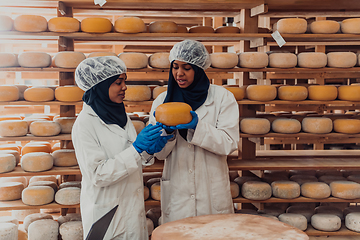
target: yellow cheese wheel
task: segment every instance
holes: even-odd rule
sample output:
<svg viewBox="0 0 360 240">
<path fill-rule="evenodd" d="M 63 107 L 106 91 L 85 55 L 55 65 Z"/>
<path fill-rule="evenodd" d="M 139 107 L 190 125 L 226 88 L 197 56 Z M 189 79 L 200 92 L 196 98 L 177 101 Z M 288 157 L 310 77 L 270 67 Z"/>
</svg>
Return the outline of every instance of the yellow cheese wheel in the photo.
<svg viewBox="0 0 360 240">
<path fill-rule="evenodd" d="M 145 123 L 143 121 L 139 120 L 132 120 L 132 122 L 134 126 L 137 133 L 138 135 L 141 131 L 141 130 L 145 128 Z"/>
<path fill-rule="evenodd" d="M 338 87 L 338 99 L 348 101 L 360 101 L 360 85 L 343 85 Z"/>
<path fill-rule="evenodd" d="M 58 135 L 61 131 L 61 127 L 59 123 L 54 121 L 35 121 L 31 123 L 29 129 L 31 134 L 32 134 L 35 136 L 53 136 Z"/>
<path fill-rule="evenodd" d="M 332 34 L 337 33 L 340 29 L 340 25 L 337 21 L 331 20 L 318 20 L 320 21 L 315 21 L 310 24 L 310 31 L 315 34 Z"/>
<path fill-rule="evenodd" d="M 215 32 L 213 28 L 210 26 L 193 26 L 189 28 L 189 33 L 213 33 Z"/>
<path fill-rule="evenodd" d="M 343 199 L 356 199 L 360 198 L 360 184 L 355 182 L 347 181 L 335 181 L 330 183 L 331 192 L 332 196 Z"/>
<path fill-rule="evenodd" d="M 144 32 L 146 31 L 146 27 L 144 22 L 141 18 L 137 17 L 121 17 L 117 19 L 116 18 L 114 25 L 114 29 L 116 32 L 125 33 L 139 33 Z"/>
<path fill-rule="evenodd" d="M 171 21 L 154 21 L 149 24 L 149 32 L 152 33 L 176 33 L 177 31 L 177 25 L 175 22 Z"/>
<path fill-rule="evenodd" d="M 283 133 L 297 133 L 301 131 L 301 123 L 296 119 L 278 118 L 272 122 L 272 129 L 274 132 Z"/>
<path fill-rule="evenodd" d="M 45 205 L 51 203 L 54 199 L 54 193 L 55 195 L 53 188 L 52 188 L 48 186 L 31 186 L 33 187 L 28 187 L 23 190 L 22 193 L 22 199 L 23 203 L 27 205 L 34 206 Z"/>
<path fill-rule="evenodd" d="M 240 121 L 240 128 L 241 132 L 249 134 L 265 134 L 269 132 L 270 130 L 270 122 L 268 119 L 264 118 L 245 118 Z"/>
<path fill-rule="evenodd" d="M 341 133 L 354 134 L 360 133 L 360 119 L 335 119 L 333 122 L 334 131 L 337 132 Z"/>
<path fill-rule="evenodd" d="M 73 149 L 61 149 L 53 152 L 52 154 L 54 162 L 54 166 L 62 167 L 66 167 L 75 166 L 78 164 L 77 161 L 75 154 L 75 150 Z"/>
<path fill-rule="evenodd" d="M 352 34 L 356 34 L 360 33 L 360 18 L 348 18 L 350 19 L 346 19 L 341 22 L 341 32 L 343 33 Z"/>
<path fill-rule="evenodd" d="M 88 56 L 88 58 L 93 57 L 108 56 L 117 56 L 117 54 L 112 52 L 92 52 L 94 53 L 90 53 Z"/>
<path fill-rule="evenodd" d="M 186 26 L 181 25 L 177 25 L 177 33 L 188 33 L 188 30 Z"/>
<path fill-rule="evenodd" d="M 84 91 L 78 87 L 74 85 L 68 85 L 64 86 L 58 86 L 55 90 L 55 96 L 56 100 L 66 102 L 74 102 L 81 101 L 84 93 Z"/>
<path fill-rule="evenodd" d="M 156 121 L 168 126 L 175 126 L 179 124 L 184 124 L 188 123 L 192 120 L 192 116 L 190 112 L 192 110 L 191 106 L 185 103 L 181 102 L 167 102 L 169 103 L 164 103 L 158 106 L 155 111 L 155 115 Z"/>
<path fill-rule="evenodd" d="M 51 18 L 48 22 L 48 27 L 49 31 L 56 32 L 76 32 L 80 31 L 80 23 L 76 18 L 70 17 L 53 17 L 55 18 Z"/>
<path fill-rule="evenodd" d="M 275 86 L 271 85 L 249 85 L 246 89 L 246 95 L 248 99 L 258 101 L 270 101 L 275 99 L 277 95 L 277 91 Z"/>
<path fill-rule="evenodd" d="M 269 67 L 278 68 L 291 68 L 296 66 L 297 64 L 297 57 L 295 54 L 291 53 L 271 53 L 269 56 Z"/>
<path fill-rule="evenodd" d="M 305 19 L 299 18 L 285 18 L 279 20 L 276 25 L 278 31 L 282 34 L 301 34 L 306 32 L 307 28 L 307 22 Z"/>
<path fill-rule="evenodd" d="M 56 176 L 52 175 L 40 175 L 38 176 L 32 176 L 29 181 L 29 184 L 39 181 L 51 181 L 57 184 L 58 181 L 57 180 Z"/>
<path fill-rule="evenodd" d="M 155 68 L 161 68 L 165 69 L 170 68 L 169 53 L 167 52 L 158 52 L 151 55 L 150 54 L 149 61 L 149 66 Z"/>
<path fill-rule="evenodd" d="M 238 197 L 240 193 L 239 185 L 238 184 L 234 182 L 230 182 L 230 189 L 231 195 L 233 199 Z"/>
<path fill-rule="evenodd" d="M 218 52 L 216 53 L 211 53 L 210 56 L 211 63 L 211 67 L 216 68 L 234 68 L 238 63 L 238 57 L 236 53 L 224 52 Z"/>
<path fill-rule="evenodd" d="M 240 33 L 240 28 L 235 26 L 219 26 L 221 27 L 217 27 L 215 30 L 215 33 Z"/>
<path fill-rule="evenodd" d="M 259 181 L 248 181 L 244 183 L 243 182 L 241 189 L 241 193 L 244 198 L 252 200 L 264 200 L 269 199 L 272 195 L 272 191 L 271 187 L 268 183 Z"/>
<path fill-rule="evenodd" d="M 80 203 L 80 195 L 81 189 L 76 187 L 66 187 L 68 188 L 63 188 L 56 192 L 55 196 L 55 200 L 58 204 L 65 205 L 75 205 Z"/>
<path fill-rule="evenodd" d="M 43 32 L 47 30 L 47 21 L 43 16 L 33 15 L 20 15 L 14 19 L 14 28 L 16 31 L 27 32 Z"/>
<path fill-rule="evenodd" d="M 146 101 L 151 99 L 151 91 L 149 87 L 145 85 L 128 85 L 125 93 L 125 97 L 124 100 L 129 101 Z"/>
<path fill-rule="evenodd" d="M 353 67 L 356 65 L 357 61 L 357 57 L 355 53 L 351 52 L 329 52 L 331 53 L 327 53 L 327 65 L 328 67 L 341 68 L 346 68 Z"/>
<path fill-rule="evenodd" d="M 245 96 L 245 92 L 244 88 L 240 87 L 230 86 L 224 86 L 226 89 L 232 93 L 233 93 L 234 96 L 237 101 L 238 101 L 242 100 Z"/>
<path fill-rule="evenodd" d="M 1 183 L 0 186 L 0 201 L 7 201 L 16 200 L 21 198 L 21 194 L 24 188 L 24 187 L 23 183 L 17 182 L 9 182 L 5 183 Z"/>
<path fill-rule="evenodd" d="M 0 85 L 0 101 L 15 101 L 19 100 L 19 89 L 14 85 Z"/>
<path fill-rule="evenodd" d="M 325 101 L 331 101 L 336 99 L 338 95 L 338 88 L 332 85 L 310 85 L 312 86 L 308 86 L 308 97 L 310 100 Z"/>
<path fill-rule="evenodd" d="M 0 15 L 0 31 L 11 31 L 13 29 L 14 21 L 11 17 L 4 15 Z"/>
<path fill-rule="evenodd" d="M 81 31 L 89 33 L 104 33 L 111 32 L 112 30 L 112 24 L 110 20 L 106 18 L 92 17 L 88 17 L 90 18 L 86 18 L 81 21 Z"/>
<path fill-rule="evenodd" d="M 28 132 L 28 125 L 26 121 L 22 120 L 3 120 L 5 121 L 0 121 L 0 136 L 5 137 L 16 136 L 23 136 L 27 134 Z"/>
<path fill-rule="evenodd" d="M 63 52 L 58 52 L 54 57 L 54 63 L 56 67 L 65 68 L 76 68 L 80 62 L 81 62 L 86 59 L 86 57 L 82 52 L 68 51 L 61 51 Z"/>
<path fill-rule="evenodd" d="M 50 170 L 53 166 L 53 158 L 50 153 L 40 152 L 31 152 L 22 156 L 21 161 L 21 167 L 24 171 L 31 172 L 38 172 Z"/>
<path fill-rule="evenodd" d="M 333 128 L 333 124 L 331 119 L 330 118 L 322 117 L 305 117 L 302 121 L 302 130 L 309 133 L 317 133 L 322 134 L 329 133 L 331 132 Z"/>
<path fill-rule="evenodd" d="M 275 181 L 271 183 L 271 184 L 273 196 L 278 198 L 285 199 L 291 199 L 296 198 L 300 196 L 300 186 L 297 182 L 289 181 Z"/>
<path fill-rule="evenodd" d="M 154 99 L 158 98 L 156 97 L 163 92 L 167 91 L 167 85 L 165 86 L 158 86 L 154 88 L 152 94 L 152 98 Z"/>
<path fill-rule="evenodd" d="M 23 147 L 21 151 L 22 155 L 24 155 L 31 152 L 42 152 L 51 153 L 51 149 L 50 147 L 42 144 L 36 144 L 32 143 L 34 144 L 27 144 Z"/>
<path fill-rule="evenodd" d="M 0 153 L 0 173 L 4 173 L 13 171 L 15 169 L 17 162 L 16 164 L 16 159 L 14 155 L 9 153 Z"/>
<path fill-rule="evenodd" d="M 123 60 L 125 64 L 128 69 L 137 69 L 146 68 L 148 64 L 148 59 L 147 55 L 143 53 L 131 52 L 123 52 L 125 53 L 121 53 L 117 56 L 122 60 Z"/>
<path fill-rule="evenodd" d="M 297 55 L 298 61 L 298 66 L 304 68 L 321 68 L 326 67 L 327 63 L 327 56 L 325 53 L 317 52 L 302 52 L 304 53 L 300 53 Z"/>
<path fill-rule="evenodd" d="M 296 101 L 301 101 L 306 99 L 308 95 L 308 91 L 306 87 L 302 86 L 280 86 L 278 89 L 278 95 L 279 99 L 283 100 Z"/>
<path fill-rule="evenodd" d="M 18 55 L 18 62 L 21 67 L 27 67 L 42 68 L 49 67 L 51 64 L 51 57 L 48 53 L 42 52 L 25 52 Z"/>
<path fill-rule="evenodd" d="M 66 134 L 67 134 L 71 133 L 72 127 L 75 122 L 76 118 L 77 117 L 60 117 L 54 120 L 54 121 L 59 123 L 61 128 L 61 133 Z"/>
<path fill-rule="evenodd" d="M 245 52 L 237 54 L 239 58 L 239 62 L 238 66 L 240 67 L 249 68 L 263 68 L 267 67 L 269 62 L 269 58 L 267 54 L 263 52 Z"/>
<path fill-rule="evenodd" d="M 301 185 L 301 195 L 305 197 L 317 199 L 324 199 L 330 197 L 331 193 L 331 189 L 330 189 L 329 185 L 323 182 L 307 182 Z"/>
<path fill-rule="evenodd" d="M 18 55 L 11 53 L 0 53 L 0 67 L 15 67 L 19 66 L 18 59 Z M 1 22 L 1 18 L 0 20 Z"/>
<path fill-rule="evenodd" d="M 146 186 L 144 186 L 144 200 L 147 200 L 150 196 L 150 191 L 148 187 Z"/>
<path fill-rule="evenodd" d="M 48 87 L 42 87 L 38 86 L 40 87 L 33 87 L 29 88 L 24 91 L 24 99 L 27 101 L 42 102 L 46 101 L 50 101 L 54 100 L 54 90 Z"/>
<path fill-rule="evenodd" d="M 155 182 L 157 183 L 152 184 L 150 188 L 151 198 L 154 200 L 161 201 L 161 187 L 160 182 Z"/>
</svg>

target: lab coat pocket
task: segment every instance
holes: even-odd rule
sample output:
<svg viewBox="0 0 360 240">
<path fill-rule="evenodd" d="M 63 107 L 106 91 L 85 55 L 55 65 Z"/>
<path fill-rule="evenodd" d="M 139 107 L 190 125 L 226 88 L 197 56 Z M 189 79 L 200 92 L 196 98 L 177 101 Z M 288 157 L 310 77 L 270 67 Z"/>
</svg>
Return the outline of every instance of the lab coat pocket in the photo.
<svg viewBox="0 0 360 240">
<path fill-rule="evenodd" d="M 229 180 L 227 179 L 228 173 L 225 169 L 221 172 L 221 166 L 219 166 L 217 174 L 213 174 L 211 178 L 211 187 L 210 185 L 211 190 L 212 208 L 213 208 L 219 213 L 230 213 L 233 211 L 232 208 L 232 201 L 230 189 Z"/>
<path fill-rule="evenodd" d="M 161 179 L 160 184 L 161 182 L 161 206 L 163 218 L 166 218 L 169 216 L 170 210 L 170 200 L 171 192 L 170 194 L 171 189 L 170 180 L 165 180 Z M 164 220 L 166 219 L 162 219 Z"/>
</svg>

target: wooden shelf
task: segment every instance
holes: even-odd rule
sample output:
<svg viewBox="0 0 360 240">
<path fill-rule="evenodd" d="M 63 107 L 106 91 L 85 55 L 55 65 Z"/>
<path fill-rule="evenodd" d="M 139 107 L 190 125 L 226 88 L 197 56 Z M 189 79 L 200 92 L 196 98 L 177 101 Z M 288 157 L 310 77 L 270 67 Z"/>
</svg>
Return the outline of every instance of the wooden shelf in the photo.
<svg viewBox="0 0 360 240">
<path fill-rule="evenodd" d="M 32 105 L 30 106 L 37 105 L 82 105 L 83 103 L 82 101 L 74 102 L 67 102 L 53 101 L 39 102 L 21 101 L 13 101 L 9 102 L 0 102 L 0 105 Z"/>
<path fill-rule="evenodd" d="M 348 157 L 353 158 L 360 156 L 360 150 L 257 150 L 256 153 L 257 158 L 267 158 L 271 157 L 275 158 L 284 158 L 295 157 L 297 158 L 302 157 L 306 158 L 311 157 L 320 157 L 337 158 L 339 157 L 344 158 Z M 237 152 L 234 152 L 233 157 L 238 156 Z"/>
<path fill-rule="evenodd" d="M 156 200 L 154 200 L 150 198 L 146 200 L 145 201 L 145 206 L 160 206 L 161 204 L 161 202 Z"/>
<path fill-rule="evenodd" d="M 60 140 L 71 140 L 71 134 L 61 134 L 53 136 L 42 137 L 38 137 L 31 134 L 27 134 L 26 136 L 16 137 L 0 137 L 0 141 L 32 141 L 30 140 L 39 141 L 43 141 Z"/>
<path fill-rule="evenodd" d="M 360 233 L 353 231 L 352 231 L 348 229 L 343 225 L 340 230 L 332 232 L 329 232 L 321 231 L 314 229 L 309 223 L 308 225 L 308 229 L 304 232 L 309 236 L 359 236 L 360 238 Z"/>
<path fill-rule="evenodd" d="M 52 175 L 79 175 L 81 174 L 79 166 L 67 167 L 56 167 L 54 166 L 51 170 L 39 172 L 27 172 L 23 170 L 20 166 L 17 166 L 14 171 L 9 172 L 0 174 L 1 177 L 6 177 L 25 176 Z"/>
<path fill-rule="evenodd" d="M 359 138 L 360 134 L 349 134 L 339 133 L 333 132 L 325 134 L 319 134 L 302 132 L 294 134 L 289 134 L 279 133 L 269 132 L 271 133 L 263 134 L 252 134 L 240 133 L 240 137 L 243 138 L 257 138 L 261 137 L 274 138 L 307 138 L 315 140 L 317 139 L 328 138 L 333 138 L 337 139 L 342 138 Z"/>
<path fill-rule="evenodd" d="M 291 105 L 295 107 L 298 105 L 335 105 L 339 106 L 348 105 L 352 105 L 360 106 L 360 102 L 346 101 L 342 100 L 326 101 L 306 100 L 302 101 L 292 101 L 282 100 L 262 101 L 257 101 L 246 99 L 242 99 L 244 100 L 237 101 L 239 105 L 261 105 L 265 104 L 274 105 Z"/>
<path fill-rule="evenodd" d="M 13 201 L 0 201 L 0 211 L 18 210 L 35 209 L 43 209 L 70 208 L 79 208 L 80 206 L 80 204 L 72 205 L 61 205 L 55 202 L 53 202 L 49 204 L 37 206 L 32 206 L 26 205 L 21 201 L 23 200 L 17 200 Z"/>
<path fill-rule="evenodd" d="M 238 197 L 232 200 L 235 203 L 299 203 L 303 202 L 307 203 L 312 202 L 350 202 L 355 203 L 360 202 L 360 199 L 352 199 L 354 200 L 343 199 L 332 197 L 331 197 L 324 199 L 315 199 L 303 197 L 299 197 L 294 199 L 283 199 L 272 197 L 270 199 L 264 200 L 252 200 L 241 197 Z"/>
</svg>

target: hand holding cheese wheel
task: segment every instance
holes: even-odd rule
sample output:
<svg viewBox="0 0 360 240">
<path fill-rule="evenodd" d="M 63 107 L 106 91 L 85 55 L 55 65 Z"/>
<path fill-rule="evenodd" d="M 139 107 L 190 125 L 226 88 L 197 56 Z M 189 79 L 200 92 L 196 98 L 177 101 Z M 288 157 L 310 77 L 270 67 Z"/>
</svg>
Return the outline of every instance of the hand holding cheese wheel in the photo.
<svg viewBox="0 0 360 240">
<path fill-rule="evenodd" d="M 190 112 L 192 110 L 190 105 L 180 102 L 169 102 L 160 105 L 156 108 L 155 115 L 156 121 L 161 123 L 167 126 L 175 126 L 181 124 L 186 124 L 192 121 L 192 116 Z"/>
</svg>

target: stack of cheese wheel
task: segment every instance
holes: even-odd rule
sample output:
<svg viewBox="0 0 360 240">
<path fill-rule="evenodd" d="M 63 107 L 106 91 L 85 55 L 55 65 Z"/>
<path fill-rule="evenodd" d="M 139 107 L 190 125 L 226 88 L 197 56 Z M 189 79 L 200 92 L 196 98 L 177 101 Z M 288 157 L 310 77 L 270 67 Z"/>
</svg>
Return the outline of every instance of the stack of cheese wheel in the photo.
<svg viewBox="0 0 360 240">
<path fill-rule="evenodd" d="M 291 134 L 300 132 L 301 130 L 301 123 L 296 119 L 280 118 L 276 118 L 272 123 L 272 129 L 274 132 L 283 133 L 287 133 Z"/>
<path fill-rule="evenodd" d="M 158 52 L 151 55 L 150 54 L 149 61 L 149 66 L 155 68 L 159 68 L 166 69 L 170 68 L 169 53 L 167 52 Z"/>
<path fill-rule="evenodd" d="M 34 186 L 49 186 L 53 188 L 55 192 L 59 189 L 58 188 L 57 184 L 52 181 L 38 181 L 31 183 L 28 185 L 29 187 Z"/>
<path fill-rule="evenodd" d="M 331 119 L 330 118 L 322 117 L 305 117 L 302 121 L 302 130 L 309 133 L 317 133 L 322 134 L 329 133 L 332 131 L 333 127 L 333 123 Z"/>
<path fill-rule="evenodd" d="M 5 121 L 0 121 L 0 136 L 5 137 L 12 137 L 25 136 L 28 132 L 28 124 L 26 121 L 22 120 L 3 120 Z"/>
<path fill-rule="evenodd" d="M 192 116 L 190 112 L 192 110 L 191 106 L 185 103 L 181 102 L 167 102 L 169 103 L 164 103 L 158 106 L 155 111 L 155 115 L 156 121 L 162 123 L 167 126 L 175 126 L 179 124 L 184 124 L 188 123 L 192 120 Z"/>
<path fill-rule="evenodd" d="M 57 221 L 50 219 L 40 219 L 30 224 L 28 230 L 28 238 L 29 240 L 33 239 L 50 240 L 56 240 L 58 239 L 59 231 L 59 225 Z"/>
<path fill-rule="evenodd" d="M 299 18 L 287 18 L 283 19 L 280 19 L 276 24 L 276 29 L 279 33 L 284 34 L 301 34 L 306 32 L 307 28 L 307 22 L 305 19 Z"/>
<path fill-rule="evenodd" d="M 189 28 L 189 33 L 214 33 L 214 29 L 210 26 L 193 26 Z"/>
<path fill-rule="evenodd" d="M 235 26 L 221 26 L 215 29 L 215 33 L 240 33 L 240 28 Z"/>
<path fill-rule="evenodd" d="M 171 21 L 154 21 L 149 24 L 149 32 L 152 33 L 176 33 L 177 31 L 177 25 L 175 22 Z"/>
<path fill-rule="evenodd" d="M 244 52 L 238 54 L 239 60 L 238 66 L 240 67 L 249 68 L 263 68 L 267 67 L 269 62 L 269 58 L 267 54 L 263 52 Z"/>
<path fill-rule="evenodd" d="M 32 213 L 34 214 L 30 214 L 25 217 L 23 222 L 23 226 L 26 232 L 28 232 L 28 228 L 30 224 L 38 220 L 45 219 L 53 219 L 52 215 L 45 213 Z"/>
<path fill-rule="evenodd" d="M 240 87 L 235 85 L 231 85 L 227 86 L 225 84 L 224 88 L 225 88 L 232 93 L 233 93 L 234 96 L 237 101 L 238 101 L 242 100 L 245 96 L 245 91 L 243 87 Z"/>
<path fill-rule="evenodd" d="M 296 66 L 297 64 L 297 57 L 295 54 L 291 53 L 288 53 L 277 52 L 269 54 L 269 67 L 278 68 L 291 68 Z"/>
<path fill-rule="evenodd" d="M 67 167 L 74 166 L 78 165 L 74 149 L 61 149 L 53 152 L 52 155 L 54 162 L 54 166 L 63 167 Z"/>
<path fill-rule="evenodd" d="M 29 88 L 24 91 L 24 98 L 26 101 L 43 102 L 50 101 L 54 100 L 54 95 L 55 97 L 54 91 L 52 88 L 43 86 L 38 86 L 40 87 L 33 87 Z"/>
<path fill-rule="evenodd" d="M 177 33 L 188 33 L 188 30 L 186 26 L 181 25 L 177 25 Z"/>
<path fill-rule="evenodd" d="M 81 101 L 84 93 L 84 91 L 78 87 L 74 85 L 68 85 L 64 86 L 58 86 L 55 90 L 55 96 L 56 100 L 66 102 L 74 102 Z"/>
<path fill-rule="evenodd" d="M 138 17 L 121 17 L 117 19 L 116 18 L 114 25 L 114 29 L 116 32 L 125 33 L 139 33 L 144 32 L 146 31 L 146 27 L 144 21 Z"/>
<path fill-rule="evenodd" d="M 75 122 L 76 118 L 77 117 L 58 117 L 60 118 L 56 118 L 54 121 L 60 124 L 61 129 L 61 133 L 66 134 L 67 134 L 71 133 L 72 127 Z"/>
<path fill-rule="evenodd" d="M 0 153 L 0 173 L 10 172 L 14 170 L 17 164 L 16 159 L 16 158 L 13 154 L 7 153 Z"/>
<path fill-rule="evenodd" d="M 0 31 L 11 31 L 13 29 L 14 21 L 11 17 L 4 15 L 0 15 Z"/>
<path fill-rule="evenodd" d="M 143 121 L 139 120 L 132 120 L 132 122 L 134 126 L 137 133 L 138 135 L 141 131 L 141 130 L 145 128 L 145 123 Z"/>
<path fill-rule="evenodd" d="M 49 31 L 54 32 L 76 32 L 80 31 L 80 23 L 76 18 L 70 17 L 53 17 L 55 18 L 51 18 L 48 22 L 48 27 Z"/>
<path fill-rule="evenodd" d="M 14 85 L 1 85 L 0 88 L 0 101 L 15 101 L 19 100 L 19 96 L 20 96 L 18 87 Z"/>
<path fill-rule="evenodd" d="M 31 172 L 40 172 L 50 170 L 53 166 L 53 158 L 51 154 L 50 153 L 42 152 L 31 152 L 22 156 L 21 161 L 21 167 L 24 171 Z"/>
<path fill-rule="evenodd" d="M 24 155 L 31 152 L 42 152 L 51 153 L 51 146 L 49 142 L 45 143 L 46 142 L 30 142 L 26 144 L 22 147 L 21 154 Z"/>
<path fill-rule="evenodd" d="M 62 240 L 79 240 L 83 239 L 83 231 L 82 222 L 80 221 L 68 221 L 70 222 L 66 222 L 60 226 L 59 231 Z"/>
<path fill-rule="evenodd" d="M 298 59 L 298 66 L 304 68 L 321 68 L 326 67 L 327 63 L 327 56 L 325 53 L 317 52 L 302 52 L 304 53 L 299 53 L 297 57 Z"/>
<path fill-rule="evenodd" d="M 310 85 L 312 86 L 308 86 L 308 97 L 310 100 L 325 101 L 331 101 L 336 99 L 338 95 L 338 90 L 336 86 L 330 85 Z"/>
<path fill-rule="evenodd" d="M 241 132 L 248 134 L 265 134 L 269 132 L 270 130 L 270 122 L 268 119 L 264 118 L 245 118 L 240 121 L 240 128 Z"/>
<path fill-rule="evenodd" d="M 3 182 L 5 183 L 0 183 L 0 201 L 9 201 L 16 200 L 21 198 L 22 191 L 24 190 L 24 184 L 20 182 Z"/>
<path fill-rule="evenodd" d="M 92 17 L 88 18 L 86 18 L 81 21 L 81 31 L 89 33 L 104 33 L 111 32 L 112 30 L 112 24 L 110 20 L 106 18 Z"/>
<path fill-rule="evenodd" d="M 354 134 L 360 133 L 360 119 L 335 119 L 333 122 L 334 131 L 337 132 L 341 133 Z"/>
<path fill-rule="evenodd" d="M 51 64 L 51 57 L 48 53 L 42 52 L 25 52 L 18 55 L 18 62 L 21 67 L 25 67 L 40 68 L 49 67 Z"/>
<path fill-rule="evenodd" d="M 148 59 L 147 55 L 143 53 L 133 52 L 122 52 L 124 53 L 120 53 L 118 56 L 125 64 L 128 69 L 137 69 L 146 68 L 148 64 Z"/>
<path fill-rule="evenodd" d="M 12 53 L 0 53 L 0 67 L 14 67 L 19 66 L 18 60 L 18 56 L 16 54 Z"/>
<path fill-rule="evenodd" d="M 277 95 L 277 91 L 275 86 L 271 85 L 249 85 L 246 89 L 246 95 L 248 99 L 256 101 L 270 101 L 275 99 Z"/>
<path fill-rule="evenodd" d="M 81 189 L 76 187 L 66 187 L 68 188 L 63 188 L 56 192 L 55 196 L 55 200 L 58 204 L 65 205 L 75 205 L 80 203 L 80 195 Z"/>
<path fill-rule="evenodd" d="M 12 154 L 15 158 L 16 164 L 17 166 L 20 161 L 20 155 L 19 151 L 15 150 L 11 150 L 9 149 L 7 150 L 3 149 L 5 150 L 0 149 L 0 154 Z"/>
<path fill-rule="evenodd" d="M 360 85 L 343 85 L 338 87 L 338 99 L 348 101 L 360 101 Z"/>
<path fill-rule="evenodd" d="M 93 52 L 89 54 L 88 57 L 89 58 L 93 57 L 108 56 L 117 56 L 117 54 L 112 52 Z"/>
<path fill-rule="evenodd" d="M 16 31 L 27 32 L 43 32 L 47 30 L 47 21 L 44 17 L 35 15 L 20 15 L 14 19 L 14 28 Z"/>
<path fill-rule="evenodd" d="M 216 53 L 211 53 L 210 56 L 211 63 L 211 67 L 216 68 L 234 68 L 238 63 L 238 57 L 236 53 L 224 52 L 218 52 Z"/>
<path fill-rule="evenodd" d="M 341 22 L 341 32 L 344 33 L 352 34 L 356 34 L 360 33 L 360 18 L 349 18 L 351 19 L 346 19 Z"/>
<path fill-rule="evenodd" d="M 0 145 L 0 151 L 16 151 L 20 156 L 21 152 L 21 147 L 22 149 L 21 145 L 15 144 L 4 144 Z"/>
<path fill-rule="evenodd" d="M 129 101 L 147 101 L 151 99 L 151 90 L 148 86 L 144 85 L 128 85 L 124 100 Z"/>
<path fill-rule="evenodd" d="M 35 121 L 31 123 L 29 129 L 31 134 L 32 134 L 35 136 L 53 136 L 58 135 L 61 131 L 61 127 L 59 123 L 54 121 Z"/>
<path fill-rule="evenodd" d="M 308 91 L 306 87 L 302 86 L 280 86 L 278 89 L 278 95 L 279 99 L 283 100 L 294 101 L 301 101 L 306 99 L 308 95 Z"/>
<path fill-rule="evenodd" d="M 340 28 L 340 24 L 336 21 L 332 20 L 318 20 L 320 21 L 315 21 L 310 24 L 310 31 L 315 34 L 333 34 L 339 32 Z"/>
<path fill-rule="evenodd" d="M 331 53 L 327 53 L 327 65 L 328 67 L 341 68 L 345 68 L 354 67 L 357 63 L 357 57 L 355 53 L 351 52 L 329 52 Z"/>
<path fill-rule="evenodd" d="M 86 57 L 82 52 L 68 51 L 64 51 L 56 53 L 53 59 L 54 63 L 55 66 L 61 68 L 76 68 L 80 62 L 86 59 Z"/>
<path fill-rule="evenodd" d="M 279 221 L 288 224 L 301 230 L 304 231 L 307 229 L 307 221 L 306 217 L 300 214 L 288 213 L 283 213 L 278 216 Z"/>
<path fill-rule="evenodd" d="M 165 86 L 158 86 L 153 89 L 152 94 L 152 98 L 155 99 L 156 99 L 158 95 L 159 95 L 163 92 L 167 91 L 167 85 Z"/>
</svg>

